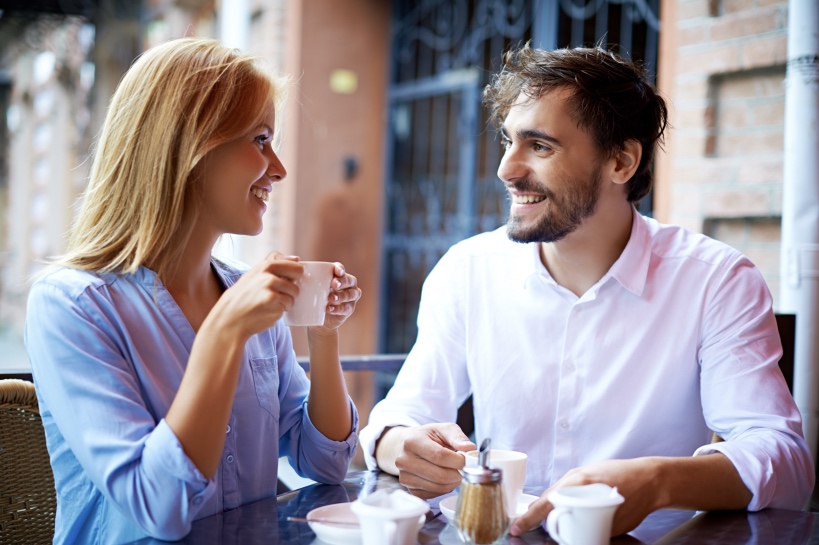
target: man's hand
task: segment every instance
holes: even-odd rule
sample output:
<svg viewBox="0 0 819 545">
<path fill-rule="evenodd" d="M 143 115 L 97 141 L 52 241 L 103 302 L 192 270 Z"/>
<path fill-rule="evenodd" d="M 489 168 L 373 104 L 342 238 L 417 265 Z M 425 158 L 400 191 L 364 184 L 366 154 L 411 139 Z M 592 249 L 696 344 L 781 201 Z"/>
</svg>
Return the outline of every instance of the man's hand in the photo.
<svg viewBox="0 0 819 545">
<path fill-rule="evenodd" d="M 616 488 L 625 500 L 615 513 L 612 528 L 612 535 L 617 536 L 632 530 L 640 524 L 646 516 L 654 511 L 667 508 L 703 511 L 746 509 L 752 496 L 731 461 L 721 453 L 716 452 L 707 455 L 688 457 L 646 457 L 627 460 L 611 460 L 571 470 L 529 506 L 529 511 L 515 521 L 510 531 L 513 535 L 518 536 L 544 520 L 553 507 L 545 497 L 553 490 L 569 486 L 603 483 Z"/>
<path fill-rule="evenodd" d="M 392 428 L 384 433 L 376 449 L 376 457 L 381 468 L 385 471 L 398 474 L 400 483 L 406 487 L 411 494 L 425 499 L 435 497 L 452 491 L 461 483 L 461 476 L 459 472 L 465 465 L 465 457 L 455 451 L 467 452 L 476 448 L 475 444 L 470 441 L 456 423 L 435 423 L 411 428 L 403 427 Z"/>
<path fill-rule="evenodd" d="M 629 460 L 614 460 L 574 469 L 570 471 L 542 494 L 540 498 L 531 504 L 527 512 L 515 521 L 510 531 L 513 536 L 518 536 L 542 522 L 553 508 L 552 504 L 546 499 L 548 494 L 560 488 L 597 483 L 603 483 L 617 488 L 619 493 L 625 498 L 625 502 L 616 511 L 612 526 L 612 536 L 620 535 L 637 527 L 647 515 L 663 507 L 660 497 L 662 492 L 658 478 L 658 458 L 638 458 Z"/>
</svg>

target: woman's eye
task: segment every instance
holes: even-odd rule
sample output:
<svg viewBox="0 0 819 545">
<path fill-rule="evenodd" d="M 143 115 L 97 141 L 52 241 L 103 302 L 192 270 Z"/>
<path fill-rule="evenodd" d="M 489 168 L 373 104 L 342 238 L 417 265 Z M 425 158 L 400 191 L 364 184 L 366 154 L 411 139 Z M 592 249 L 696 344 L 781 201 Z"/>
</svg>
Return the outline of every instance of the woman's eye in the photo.
<svg viewBox="0 0 819 545">
<path fill-rule="evenodd" d="M 254 141 L 262 147 L 264 147 L 269 140 L 269 136 L 267 134 L 263 134 L 256 137 L 255 137 Z"/>
<path fill-rule="evenodd" d="M 501 141 L 501 146 L 504 150 L 508 150 L 511 146 L 512 142 L 508 140 L 505 140 Z"/>
</svg>

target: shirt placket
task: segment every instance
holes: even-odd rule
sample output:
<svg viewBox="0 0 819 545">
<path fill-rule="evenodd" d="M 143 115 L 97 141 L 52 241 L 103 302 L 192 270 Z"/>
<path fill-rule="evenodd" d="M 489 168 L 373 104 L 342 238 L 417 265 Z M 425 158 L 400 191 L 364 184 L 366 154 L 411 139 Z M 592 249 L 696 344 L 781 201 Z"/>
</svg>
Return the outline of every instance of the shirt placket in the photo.
<svg viewBox="0 0 819 545">
<path fill-rule="evenodd" d="M 574 467 L 577 458 L 575 452 L 574 429 L 580 396 L 580 374 L 578 370 L 578 363 L 574 356 L 577 350 L 581 329 L 583 305 L 579 302 L 575 302 L 566 318 L 565 331 L 558 369 L 559 381 L 554 426 L 554 432 L 555 442 L 551 481 L 554 482 Z"/>
<path fill-rule="evenodd" d="M 226 437 L 222 460 L 222 481 L 223 501 L 225 509 L 232 509 L 240 506 L 240 496 L 237 470 L 238 466 L 236 442 L 236 435 L 233 429 L 234 422 L 235 422 L 233 413 L 231 413 L 226 431 Z"/>
</svg>

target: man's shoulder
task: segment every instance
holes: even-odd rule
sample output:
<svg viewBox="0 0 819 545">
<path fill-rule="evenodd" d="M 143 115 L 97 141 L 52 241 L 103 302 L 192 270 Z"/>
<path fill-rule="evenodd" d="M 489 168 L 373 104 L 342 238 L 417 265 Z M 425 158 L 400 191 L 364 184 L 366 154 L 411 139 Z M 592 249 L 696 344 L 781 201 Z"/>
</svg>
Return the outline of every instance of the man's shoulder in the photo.
<svg viewBox="0 0 819 545">
<path fill-rule="evenodd" d="M 693 260 L 715 267 L 721 266 L 727 263 L 734 263 L 744 258 L 743 254 L 726 243 L 717 240 L 679 225 L 663 224 L 651 218 L 644 218 L 651 236 L 651 254 L 660 259 L 670 259 Z"/>
</svg>

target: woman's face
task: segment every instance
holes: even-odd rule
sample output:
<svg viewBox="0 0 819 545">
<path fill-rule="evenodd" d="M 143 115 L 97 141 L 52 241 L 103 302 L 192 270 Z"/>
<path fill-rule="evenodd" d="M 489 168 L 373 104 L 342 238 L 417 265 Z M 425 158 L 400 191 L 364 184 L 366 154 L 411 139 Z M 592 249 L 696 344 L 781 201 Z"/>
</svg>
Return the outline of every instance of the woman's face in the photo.
<svg viewBox="0 0 819 545">
<path fill-rule="evenodd" d="M 206 156 L 203 162 L 203 201 L 198 217 L 199 226 L 212 231 L 217 236 L 225 233 L 247 235 L 258 235 L 263 228 L 262 217 L 267 207 L 266 202 L 274 184 L 286 178 L 286 170 L 272 148 L 273 131 L 275 115 L 272 110 L 259 126 L 249 128 L 246 134 L 234 140 L 218 146 Z"/>
</svg>

